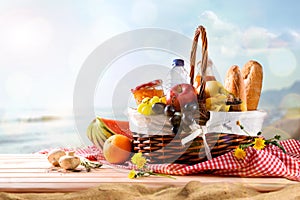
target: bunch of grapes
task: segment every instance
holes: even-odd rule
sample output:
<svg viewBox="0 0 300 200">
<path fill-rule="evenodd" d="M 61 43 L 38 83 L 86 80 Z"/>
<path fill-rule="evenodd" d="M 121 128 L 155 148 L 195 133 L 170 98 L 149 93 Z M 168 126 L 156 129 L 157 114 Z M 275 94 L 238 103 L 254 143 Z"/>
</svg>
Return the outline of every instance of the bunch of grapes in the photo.
<svg viewBox="0 0 300 200">
<path fill-rule="evenodd" d="M 182 121 L 185 126 L 183 127 L 187 127 L 188 130 L 189 128 L 189 126 L 194 123 L 198 123 L 198 121 L 200 118 L 200 114 L 198 102 L 191 102 L 189 103 L 184 105 L 182 111 Z"/>
<path fill-rule="evenodd" d="M 197 102 L 193 102 L 186 104 L 182 107 L 181 112 L 176 112 L 174 106 L 170 105 L 167 105 L 163 103 L 156 103 L 152 105 L 152 112 L 156 114 L 164 114 L 169 117 L 169 121 L 172 126 L 172 132 L 176 134 L 181 132 L 182 130 L 189 131 L 191 131 L 190 130 L 189 126 L 193 123 L 197 121 L 194 121 L 197 119 L 199 115 L 199 111 L 198 104 Z"/>
<path fill-rule="evenodd" d="M 151 98 L 147 97 L 143 99 L 141 105 L 140 103 L 137 109 L 138 112 L 144 115 L 159 114 L 163 114 L 168 117 L 169 117 L 169 121 L 172 126 L 172 132 L 175 134 L 179 133 L 183 130 L 187 131 L 191 131 L 190 130 L 189 126 L 199 117 L 199 110 L 198 103 L 196 102 L 191 102 L 186 104 L 181 108 L 181 112 L 176 112 L 175 107 L 171 105 L 167 105 L 165 97 L 160 98 L 156 96 L 155 96 Z"/>
<path fill-rule="evenodd" d="M 149 115 L 153 114 L 152 107 L 154 104 L 159 103 L 166 104 L 166 98 L 164 97 L 153 96 L 152 98 L 147 97 L 143 99 L 141 103 L 138 105 L 137 110 L 140 113 L 144 115 Z"/>
</svg>

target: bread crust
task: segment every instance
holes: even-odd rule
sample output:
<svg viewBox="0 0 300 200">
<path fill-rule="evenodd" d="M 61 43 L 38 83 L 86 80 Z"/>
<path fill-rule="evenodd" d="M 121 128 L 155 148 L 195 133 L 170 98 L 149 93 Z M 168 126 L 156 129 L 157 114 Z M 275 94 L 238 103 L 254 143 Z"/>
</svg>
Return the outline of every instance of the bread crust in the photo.
<svg viewBox="0 0 300 200">
<path fill-rule="evenodd" d="M 244 80 L 240 69 L 239 66 L 235 65 L 232 65 L 228 70 L 225 78 L 225 82 L 224 85 L 225 89 L 232 93 L 235 97 L 239 98 L 242 100 L 242 104 L 234 106 L 231 106 L 231 110 L 234 111 L 247 111 L 247 100 L 245 90 Z"/>
<path fill-rule="evenodd" d="M 244 81 L 246 97 L 247 101 L 247 109 L 250 110 L 257 110 L 261 94 L 263 77 L 263 70 L 261 64 L 256 61 L 252 60 L 250 60 L 243 66 L 242 70 L 241 70 Z"/>
</svg>

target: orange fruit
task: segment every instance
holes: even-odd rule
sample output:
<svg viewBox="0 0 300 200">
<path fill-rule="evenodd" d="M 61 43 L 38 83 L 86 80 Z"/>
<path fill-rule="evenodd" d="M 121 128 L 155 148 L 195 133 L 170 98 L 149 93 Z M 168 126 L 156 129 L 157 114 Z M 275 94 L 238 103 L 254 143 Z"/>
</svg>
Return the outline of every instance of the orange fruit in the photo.
<svg viewBox="0 0 300 200">
<path fill-rule="evenodd" d="M 111 163 L 114 164 L 119 164 L 123 163 L 128 160 L 131 153 L 132 148 L 132 144 L 131 140 L 127 137 L 123 135 L 117 134 L 118 135 L 113 135 L 106 140 L 103 146 L 103 154 L 106 160 Z"/>
</svg>

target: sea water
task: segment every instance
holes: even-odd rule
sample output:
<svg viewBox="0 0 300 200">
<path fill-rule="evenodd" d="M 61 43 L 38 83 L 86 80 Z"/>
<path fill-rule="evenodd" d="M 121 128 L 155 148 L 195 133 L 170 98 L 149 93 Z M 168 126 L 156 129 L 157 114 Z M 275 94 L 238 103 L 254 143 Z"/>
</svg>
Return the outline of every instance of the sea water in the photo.
<svg viewBox="0 0 300 200">
<path fill-rule="evenodd" d="M 47 149 L 60 147 L 75 148 L 81 148 L 88 145 L 83 142 L 83 137 L 87 137 L 83 134 L 78 133 L 72 110 L 60 111 L 51 111 L 43 109 L 29 109 L 7 110 L 2 109 L 0 112 L 0 154 L 7 153 L 18 154 L 33 153 Z M 112 114 L 110 110 L 100 109 L 94 113 L 96 117 L 98 114 L 102 117 L 111 118 Z M 89 123 L 85 125 L 88 127 Z M 91 122 L 94 119 L 90 119 Z M 114 117 L 116 119 L 115 114 Z"/>
</svg>

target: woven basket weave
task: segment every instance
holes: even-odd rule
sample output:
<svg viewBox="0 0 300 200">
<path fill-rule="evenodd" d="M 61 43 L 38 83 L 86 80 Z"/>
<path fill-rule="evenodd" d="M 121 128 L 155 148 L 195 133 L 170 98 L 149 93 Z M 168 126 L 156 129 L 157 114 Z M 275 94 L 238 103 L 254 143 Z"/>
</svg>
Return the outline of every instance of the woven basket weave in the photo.
<svg viewBox="0 0 300 200">
<path fill-rule="evenodd" d="M 133 133 L 134 152 L 142 152 L 144 156 L 148 159 L 150 163 L 170 163 L 191 164 L 195 164 L 207 160 L 204 146 L 202 137 L 199 136 L 189 143 L 185 145 L 181 145 L 181 139 L 188 135 L 156 135 L 146 136 L 141 134 Z M 238 145 L 248 143 L 251 141 L 252 137 L 250 136 L 222 133 L 206 133 L 206 140 L 211 151 L 212 157 L 216 157 L 220 155 L 224 154 L 236 148 Z"/>
<path fill-rule="evenodd" d="M 189 164 L 189 165 L 201 162 L 207 160 L 203 138 L 200 136 L 195 137 L 192 141 L 184 145 L 181 143 L 183 138 L 187 137 L 189 133 L 158 135 L 145 135 L 133 132 L 133 138 L 134 152 L 141 152 L 148 159 L 150 163 L 174 163 Z M 202 42 L 202 52 L 201 67 L 199 73 L 201 73 L 201 81 L 198 98 L 199 110 L 200 115 L 197 119 L 199 125 L 205 126 L 206 122 L 209 120 L 210 114 L 205 105 L 205 79 L 208 63 L 207 38 L 205 28 L 202 26 L 198 26 L 196 30 L 192 46 L 192 49 L 190 59 L 190 84 L 193 85 L 195 77 L 196 54 L 198 43 L 198 39 L 201 34 Z M 241 144 L 248 143 L 254 138 L 249 136 L 235 134 L 221 133 L 206 133 L 205 137 L 212 157 L 216 157 L 232 150 Z"/>
</svg>

